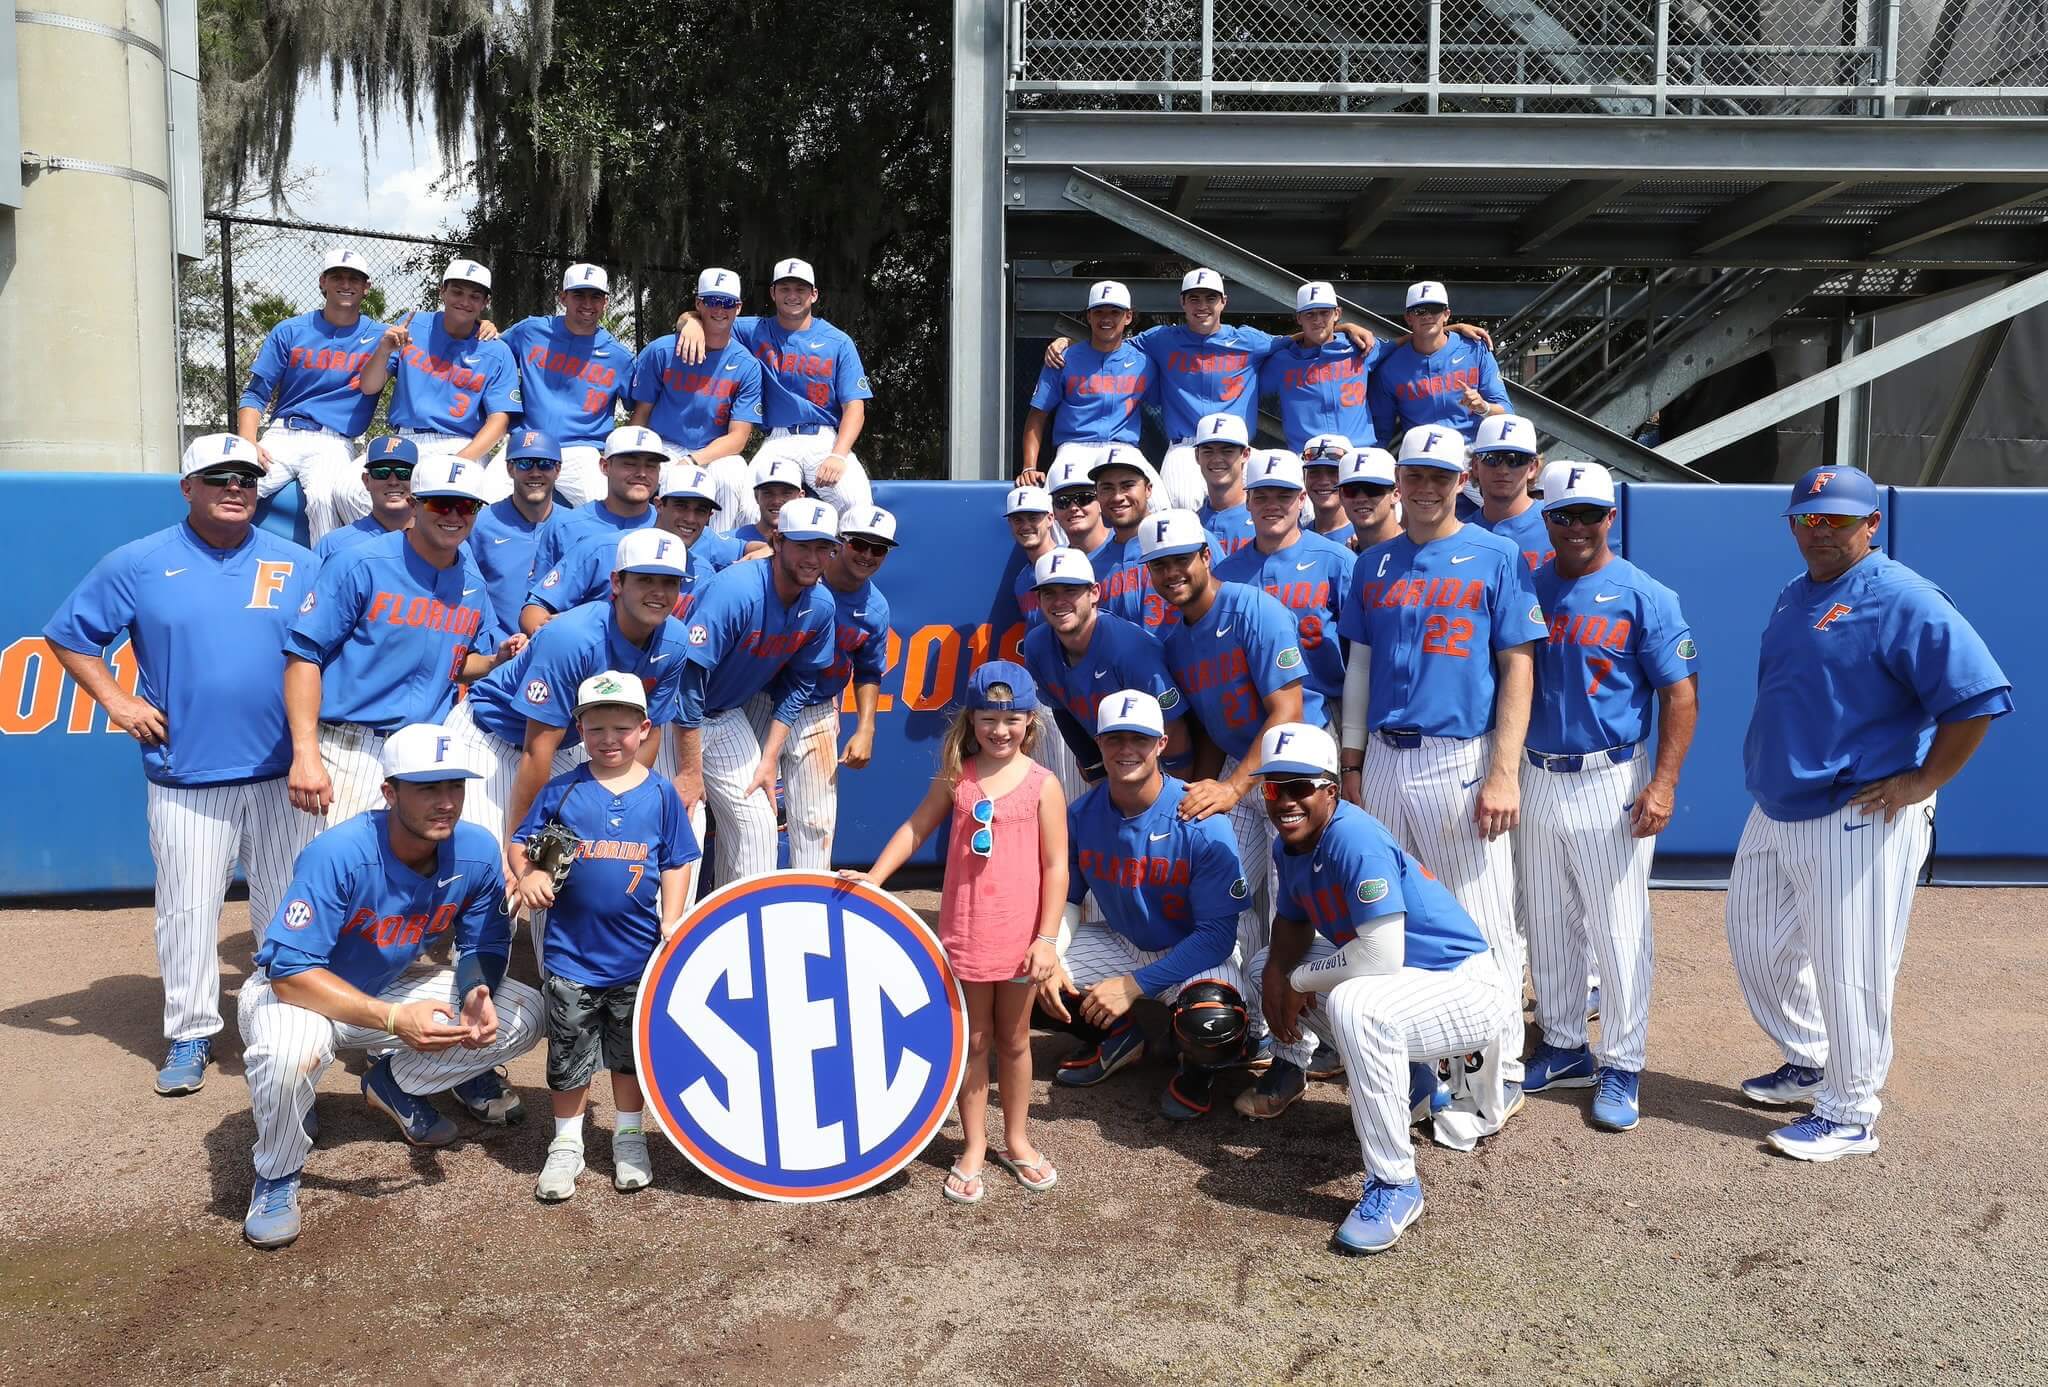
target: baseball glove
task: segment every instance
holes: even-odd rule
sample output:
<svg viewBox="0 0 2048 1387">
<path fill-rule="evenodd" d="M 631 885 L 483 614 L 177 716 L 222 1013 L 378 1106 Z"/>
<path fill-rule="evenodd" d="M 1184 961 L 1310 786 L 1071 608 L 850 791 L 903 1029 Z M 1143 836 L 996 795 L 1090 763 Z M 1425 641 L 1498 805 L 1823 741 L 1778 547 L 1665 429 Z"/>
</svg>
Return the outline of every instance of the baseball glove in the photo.
<svg viewBox="0 0 2048 1387">
<path fill-rule="evenodd" d="M 558 819 L 551 819 L 525 841 L 524 850 L 529 865 L 548 872 L 553 889 L 558 893 L 566 880 L 580 852 L 582 841 Z M 504 912 L 510 914 L 516 903 L 508 893 Z"/>
</svg>

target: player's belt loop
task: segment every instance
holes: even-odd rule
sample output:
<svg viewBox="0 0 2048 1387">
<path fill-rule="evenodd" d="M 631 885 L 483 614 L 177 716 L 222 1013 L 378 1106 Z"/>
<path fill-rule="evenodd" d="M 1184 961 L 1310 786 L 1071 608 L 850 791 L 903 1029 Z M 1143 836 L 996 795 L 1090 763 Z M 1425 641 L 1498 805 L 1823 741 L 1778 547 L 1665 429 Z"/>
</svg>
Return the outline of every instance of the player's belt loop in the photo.
<svg viewBox="0 0 2048 1387">
<path fill-rule="evenodd" d="M 1415 749 L 1421 747 L 1423 735 L 1419 730 L 1405 729 L 1378 729 L 1375 734 L 1384 744 L 1401 749 Z"/>
</svg>

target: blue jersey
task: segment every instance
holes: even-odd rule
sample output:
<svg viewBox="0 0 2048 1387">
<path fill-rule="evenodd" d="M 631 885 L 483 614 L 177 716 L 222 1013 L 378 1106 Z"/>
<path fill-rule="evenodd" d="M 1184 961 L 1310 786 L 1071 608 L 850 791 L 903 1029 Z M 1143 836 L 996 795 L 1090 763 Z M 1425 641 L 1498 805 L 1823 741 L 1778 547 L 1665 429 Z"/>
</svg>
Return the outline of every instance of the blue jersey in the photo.
<svg viewBox="0 0 2048 1387">
<path fill-rule="evenodd" d="M 323 564 L 338 554 L 384 534 L 393 533 L 374 516 L 366 516 L 346 526 L 331 530 L 315 545 L 315 557 Z"/>
<path fill-rule="evenodd" d="M 523 744 L 527 720 L 564 730 L 561 748 L 573 747 L 581 741 L 574 717 L 575 693 L 584 680 L 609 670 L 640 677 L 645 691 L 650 719 L 658 726 L 675 718 L 683 676 L 684 633 L 681 624 L 670 617 L 637 647 L 618 628 L 614 606 L 605 600 L 576 607 L 534 633 L 524 650 L 471 686 L 467 699 L 476 726 L 516 746 Z"/>
<path fill-rule="evenodd" d="M 1028 631 L 1044 624 L 1044 618 L 1041 611 L 1035 586 L 1035 562 L 1027 556 L 1022 567 L 1013 580 L 1013 595 Z"/>
<path fill-rule="evenodd" d="M 2011 685 L 1980 636 L 1941 590 L 1903 564 L 1875 551 L 1830 583 L 1817 583 L 1802 574 L 1783 589 L 1762 637 L 1757 696 L 1744 745 L 1745 784 L 1766 816 L 1786 822 L 1822 817 L 1843 807 L 1860 787 L 1923 765 L 1937 724 L 2011 712 Z"/>
<path fill-rule="evenodd" d="M 480 510 L 467 545 L 485 580 L 495 622 L 495 634 L 501 638 L 516 630 L 521 608 L 525 606 L 539 534 L 549 521 L 529 522 L 509 497 Z M 562 503 L 555 502 L 549 516 L 563 512 Z"/>
<path fill-rule="evenodd" d="M 281 321 L 266 334 L 237 407 L 268 411 L 272 420 L 327 429 L 348 439 L 360 438 L 375 413 L 377 399 L 360 391 L 359 378 L 362 366 L 372 358 L 386 325 L 364 315 L 347 328 L 333 326 L 319 309 Z"/>
<path fill-rule="evenodd" d="M 1263 699 L 1281 688 L 1303 683 L 1303 663 L 1292 614 L 1275 599 L 1256 589 L 1239 584 L 1217 584 L 1213 604 L 1201 619 L 1176 625 L 1163 633 L 1164 653 L 1175 682 L 1208 735 L 1232 760 L 1241 761 L 1252 753 L 1267 715 Z M 1301 721 L 1320 726 L 1324 719 L 1321 695 L 1304 686 Z"/>
<path fill-rule="evenodd" d="M 472 649 L 494 650 L 492 611 L 481 574 L 466 551 L 448 569 L 434 569 L 412 549 L 407 532 L 396 532 L 358 544 L 323 567 L 284 635 L 283 651 L 323 667 L 321 721 L 364 724 L 387 732 L 412 723 L 441 721 L 453 707 L 464 661 Z"/>
<path fill-rule="evenodd" d="M 1180 780 L 1165 775 L 1161 792 L 1149 808 L 1127 818 L 1112 801 L 1106 784 L 1087 791 L 1069 807 L 1069 901 L 1076 904 L 1092 893 L 1109 927 L 1140 951 L 1166 954 L 1134 972 L 1134 979 L 1147 995 L 1195 979 L 1229 959 L 1235 947 L 1238 920 L 1249 892 L 1226 814 L 1184 821 L 1177 811 L 1188 787 Z"/>
<path fill-rule="evenodd" d="M 589 336 L 573 334 L 562 315 L 528 317 L 507 330 L 500 339 L 514 357 L 518 369 L 523 407 L 522 427 L 544 432 L 560 446 L 601 446 L 615 424 L 618 402 L 624 397 L 633 366 L 633 352 L 601 325 Z"/>
<path fill-rule="evenodd" d="M 1381 822 L 1353 803 L 1340 801 L 1313 849 L 1297 855 L 1276 838 L 1271 849 L 1278 882 L 1275 898 L 1275 918 L 1310 925 L 1336 946 L 1348 943 L 1376 920 L 1397 913 L 1404 914 L 1404 967 L 1446 972 L 1488 948 L 1478 926 L 1440 882 L 1400 847 Z"/>
<path fill-rule="evenodd" d="M 734 421 L 756 426 L 763 422 L 763 371 L 737 335 L 720 348 L 707 348 L 704 360 L 695 366 L 682 363 L 677 354 L 677 335 L 668 334 L 645 347 L 632 364 L 630 400 L 652 406 L 647 425 L 673 448 L 689 451 L 704 448 L 723 437 Z"/>
<path fill-rule="evenodd" d="M 547 913 L 545 971 L 589 987 L 608 987 L 638 980 L 661 938 L 660 874 L 699 859 L 700 849 L 679 796 L 667 778 L 652 774 L 619 795 L 598 783 L 588 762 L 550 780 L 535 799 L 513 840 L 524 841 L 551 820 L 560 820 L 582 843 L 577 858 Z"/>
<path fill-rule="evenodd" d="M 883 593 L 869 580 L 850 592 L 833 591 L 836 637 L 833 659 L 806 705 L 837 701 L 850 682 L 857 684 L 879 684 L 887 667 L 890 607 Z"/>
<path fill-rule="evenodd" d="M 1551 563 L 1537 570 L 1532 583 L 1549 623 L 1547 637 L 1535 646 L 1535 686 L 1526 744 L 1532 750 L 1555 754 L 1582 753 L 1636 744 L 1649 735 L 1651 695 L 1694 673 L 1697 647 L 1673 592 L 1618 555 L 1592 573 L 1573 579 L 1558 574 Z"/>
<path fill-rule="evenodd" d="M 1176 444 L 1192 442 L 1201 417 L 1223 411 L 1237 415 L 1255 433 L 1258 390 L 1256 383 L 1260 368 L 1279 340 L 1255 328 L 1225 325 L 1209 336 L 1200 336 L 1183 323 L 1155 326 L 1131 339 L 1149 358 L 1155 374 L 1155 392 L 1162 407 L 1167 437 Z"/>
<path fill-rule="evenodd" d="M 768 428 L 838 428 L 846 403 L 873 398 L 857 348 L 850 337 L 824 319 L 812 318 L 809 326 L 793 331 L 783 328 L 775 317 L 741 317 L 735 321 L 734 336 L 752 352 L 764 369 L 764 419 Z"/>
<path fill-rule="evenodd" d="M 457 822 L 452 837 L 439 843 L 432 872 L 420 875 L 398 860 L 389 847 L 389 810 L 376 808 L 322 831 L 301 852 L 254 963 L 273 980 L 323 968 L 374 998 L 392 984 L 420 954 L 453 929 L 455 957 L 509 954 L 510 926 L 503 905 L 503 858 L 490 832 L 471 823 Z"/>
<path fill-rule="evenodd" d="M 1219 511 L 1205 501 L 1196 513 L 1203 527 L 1213 539 L 1215 548 L 1226 558 L 1252 544 L 1256 534 L 1256 528 L 1246 504 L 1241 503 Z"/>
<path fill-rule="evenodd" d="M 1290 450 L 1299 453 L 1310 438 L 1320 434 L 1338 434 L 1350 440 L 1354 447 L 1375 446 L 1378 440 L 1367 393 L 1372 368 L 1392 351 L 1391 343 L 1381 338 L 1369 353 L 1361 353 L 1342 332 L 1320 348 L 1310 348 L 1291 339 L 1280 339 L 1261 368 L 1258 380 L 1260 396 L 1276 399 L 1284 436 Z"/>
<path fill-rule="evenodd" d="M 1122 617 L 1158 635 L 1180 624 L 1180 612 L 1155 592 L 1142 553 L 1140 535 L 1135 531 L 1127 541 L 1118 539 L 1112 534 L 1101 549 L 1091 556 L 1091 564 L 1098 581 L 1098 608 Z M 1212 567 L 1223 560 L 1222 547 L 1212 537 L 1207 550 Z"/>
<path fill-rule="evenodd" d="M 53 646 L 97 657 L 125 632 L 130 636 L 135 695 L 163 712 L 168 741 L 140 747 L 146 776 L 154 783 L 173 786 L 228 784 L 275 777 L 288 771 L 292 752 L 281 699 L 283 631 L 315 581 L 316 560 L 308 550 L 256 527 L 236 549 L 221 551 L 207 545 L 182 522 L 118 547 L 99 561 L 50 618 L 42 634 Z"/>
<path fill-rule="evenodd" d="M 1367 550 L 1355 560 L 1350 592 L 1338 623 L 1341 638 L 1371 646 L 1368 726 L 1463 739 L 1481 736 L 1493 726 L 1496 652 L 1545 637 L 1547 626 L 1520 554 L 1510 542 L 1475 526 L 1464 526 L 1451 535 L 1418 548 L 1405 534 Z"/>
<path fill-rule="evenodd" d="M 1349 591 L 1354 555 L 1347 549 L 1319 535 L 1304 533 L 1292 544 L 1269 555 L 1252 545 L 1231 556 L 1216 570 L 1216 578 L 1264 590 L 1293 614 L 1297 628 L 1297 643 L 1302 655 L 1305 686 L 1328 704 L 1336 704 L 1342 697 L 1344 668 L 1337 625 Z"/>
<path fill-rule="evenodd" d="M 1487 522 L 1482 513 L 1472 517 L 1470 523 L 1511 541 L 1521 550 L 1524 560 L 1532 572 L 1554 559 L 1555 553 L 1540 506 L 1532 504 L 1529 508 L 1496 524 Z"/>
<path fill-rule="evenodd" d="M 538 602 L 540 594 L 561 586 L 561 578 L 551 585 L 546 580 L 558 570 L 564 559 L 585 540 L 600 537 L 611 540 L 615 552 L 618 538 L 626 532 L 655 525 L 656 509 L 651 504 L 636 515 L 623 516 L 613 510 L 606 500 L 600 499 L 586 506 L 567 508 L 558 505 L 549 519 L 539 530 L 534 548 L 527 602 Z"/>
<path fill-rule="evenodd" d="M 1336 529 L 1326 532 L 1315 532 L 1321 538 L 1345 548 L 1349 551 L 1349 547 L 1356 534 L 1355 526 L 1347 521 Z M 1305 529 L 1303 533 L 1310 533 Z"/>
<path fill-rule="evenodd" d="M 480 341 L 475 337 L 455 338 L 444 332 L 442 313 L 414 317 L 409 345 L 389 358 L 393 389 L 388 416 L 391 427 L 470 437 L 477 434 L 491 413 L 519 414 L 523 408 L 519 370 L 504 340 Z"/>
<path fill-rule="evenodd" d="M 1030 408 L 1051 413 L 1050 442 L 1055 446 L 1071 442 L 1138 444 L 1143 423 L 1138 409 L 1150 393 L 1155 374 L 1150 360 L 1142 349 L 1127 340 L 1106 355 L 1082 340 L 1068 345 L 1062 367 L 1043 366 L 1030 401 Z"/>
<path fill-rule="evenodd" d="M 1495 357 L 1485 346 L 1453 333 L 1442 347 L 1425 356 L 1406 344 L 1394 348 L 1374 367 L 1367 387 L 1374 427 L 1381 439 L 1398 439 L 1407 428 L 1438 423 L 1457 430 L 1469 443 L 1475 435 L 1479 418 L 1465 407 L 1462 397 L 1466 388 L 1475 388 L 1486 401 L 1512 409 Z"/>
<path fill-rule="evenodd" d="M 1070 714 L 1090 737 L 1096 734 L 1098 705 L 1107 694 L 1135 689 L 1155 696 L 1167 721 L 1179 720 L 1187 711 L 1167 669 L 1165 653 L 1159 642 L 1135 625 L 1111 613 L 1098 610 L 1083 655 L 1071 661 L 1049 625 L 1028 631 L 1021 646 L 1020 660 L 1031 673 L 1044 700 Z"/>
<path fill-rule="evenodd" d="M 792 603 L 784 604 L 774 586 L 772 561 L 735 564 L 701 588 L 687 625 L 688 659 L 703 670 L 703 711 L 706 716 L 736 708 L 764 690 L 777 702 L 776 718 L 787 723 L 797 710 L 810 703 L 836 652 L 836 604 L 831 590 L 821 582 L 799 593 Z"/>
</svg>

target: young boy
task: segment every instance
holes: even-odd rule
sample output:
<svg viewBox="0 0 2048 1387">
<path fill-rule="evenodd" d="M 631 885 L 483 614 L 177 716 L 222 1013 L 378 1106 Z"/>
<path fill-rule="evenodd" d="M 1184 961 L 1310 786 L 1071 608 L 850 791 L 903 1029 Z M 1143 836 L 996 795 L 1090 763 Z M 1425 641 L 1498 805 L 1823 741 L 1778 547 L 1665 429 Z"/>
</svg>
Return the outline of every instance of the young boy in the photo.
<svg viewBox="0 0 2048 1387">
<path fill-rule="evenodd" d="M 632 1046 L 632 1018 L 641 973 L 660 940 L 680 922 L 687 904 L 687 866 L 701 856 L 687 813 L 671 783 L 640 766 L 636 753 L 651 730 L 643 683 L 638 677 L 609 670 L 582 681 L 574 713 L 590 760 L 547 782 L 513 838 L 523 843 L 551 819 L 559 819 L 584 845 L 558 895 L 545 871 L 531 867 L 519 881 L 515 895 L 530 911 L 548 910 L 545 930 L 538 927 L 548 1043 L 547 1072 L 556 1130 L 534 1193 L 543 1203 L 569 1200 L 584 1166 L 582 1133 L 586 1095 L 600 1060 L 610 1074 L 615 1112 L 614 1185 L 620 1192 L 644 1188 L 653 1180 Z"/>
</svg>

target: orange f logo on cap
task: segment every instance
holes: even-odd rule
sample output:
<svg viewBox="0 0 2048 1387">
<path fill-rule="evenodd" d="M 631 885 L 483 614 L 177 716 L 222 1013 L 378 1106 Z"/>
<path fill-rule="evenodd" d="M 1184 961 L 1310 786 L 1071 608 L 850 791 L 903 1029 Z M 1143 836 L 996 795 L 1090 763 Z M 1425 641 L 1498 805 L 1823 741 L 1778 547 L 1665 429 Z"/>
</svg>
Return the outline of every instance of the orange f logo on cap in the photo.
<svg viewBox="0 0 2048 1387">
<path fill-rule="evenodd" d="M 1809 494 L 1816 494 L 1822 491 L 1828 483 L 1834 479 L 1837 474 L 1831 471 L 1816 473 Z"/>
</svg>

